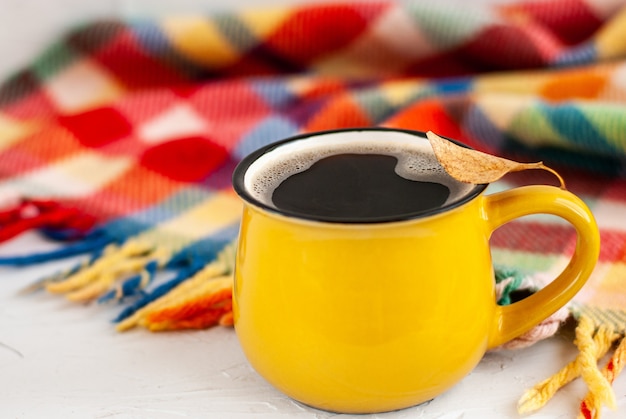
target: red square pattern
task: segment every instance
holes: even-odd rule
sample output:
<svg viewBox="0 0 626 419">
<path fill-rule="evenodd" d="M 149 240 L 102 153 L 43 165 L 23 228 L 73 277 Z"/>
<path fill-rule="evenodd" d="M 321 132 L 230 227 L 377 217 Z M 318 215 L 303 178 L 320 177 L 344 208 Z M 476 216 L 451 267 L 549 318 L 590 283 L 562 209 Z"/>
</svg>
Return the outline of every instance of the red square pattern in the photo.
<svg viewBox="0 0 626 419">
<path fill-rule="evenodd" d="M 100 63 L 117 76 L 117 81 L 131 89 L 136 89 L 148 87 L 165 86 L 182 83 L 186 80 L 182 74 L 174 69 L 167 66 L 162 62 L 151 57 L 145 53 L 131 32 L 122 32 L 115 39 L 110 41 L 108 45 L 95 53 L 93 59 Z"/>
<path fill-rule="evenodd" d="M 59 117 L 59 123 L 73 134 L 78 140 L 82 144 L 88 147 L 97 148 L 124 138 L 132 133 L 132 127 L 128 120 L 116 109 L 108 107 L 103 107 L 76 114 Z"/>
<path fill-rule="evenodd" d="M 367 29 L 369 20 L 386 8 L 383 4 L 367 4 L 358 5 L 364 9 L 370 8 L 369 13 L 358 9 L 350 5 L 330 5 L 303 7 L 297 10 L 280 26 L 269 37 L 266 42 L 267 46 L 295 64 L 303 66 L 314 61 L 318 57 L 336 52 L 352 42 Z"/>
</svg>

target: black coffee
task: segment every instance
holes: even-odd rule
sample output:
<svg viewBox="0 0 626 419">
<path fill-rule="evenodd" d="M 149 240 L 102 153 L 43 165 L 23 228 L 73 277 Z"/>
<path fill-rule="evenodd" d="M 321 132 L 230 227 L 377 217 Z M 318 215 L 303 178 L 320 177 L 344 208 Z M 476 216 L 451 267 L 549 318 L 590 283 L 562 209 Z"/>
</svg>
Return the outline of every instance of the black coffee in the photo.
<svg viewBox="0 0 626 419">
<path fill-rule="evenodd" d="M 353 154 L 348 153 L 329 156 L 316 161 L 308 169 L 291 175 L 274 189 L 271 199 L 274 206 L 280 210 L 321 220 L 328 219 L 343 221 L 365 221 L 391 217 L 400 217 L 441 207 L 450 196 L 450 189 L 441 183 L 408 179 L 399 175 L 396 171 L 398 164 L 398 158 L 390 155 L 372 154 Z"/>
<path fill-rule="evenodd" d="M 234 178 L 236 190 L 247 199 L 262 206 L 275 209 L 290 216 L 332 222 L 382 222 L 402 219 L 457 203 L 478 190 L 472 185 L 456 181 L 447 174 L 436 158 L 429 142 L 424 135 L 382 129 L 359 131 L 340 131 L 287 140 L 277 145 L 271 145 L 237 167 Z"/>
</svg>

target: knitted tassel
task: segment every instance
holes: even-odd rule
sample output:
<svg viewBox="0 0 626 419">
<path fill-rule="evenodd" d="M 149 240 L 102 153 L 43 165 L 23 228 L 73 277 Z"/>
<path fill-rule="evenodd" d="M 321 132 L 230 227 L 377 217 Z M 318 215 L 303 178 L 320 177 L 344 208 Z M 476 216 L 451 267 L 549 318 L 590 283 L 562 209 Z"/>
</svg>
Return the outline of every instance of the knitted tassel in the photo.
<svg viewBox="0 0 626 419">
<path fill-rule="evenodd" d="M 56 272 L 51 275 L 44 277 L 22 289 L 19 294 L 27 294 L 44 289 L 50 284 L 63 281 L 86 268 L 92 265 L 98 260 L 99 260 L 102 254 L 107 249 L 106 245 L 99 251 L 95 251 L 89 258 L 85 258 L 81 261 L 68 269 L 66 269 Z"/>
<path fill-rule="evenodd" d="M 163 266 L 169 259 L 170 253 L 165 250 L 144 242 L 134 240 L 130 240 L 120 246 L 116 245 L 109 245 L 104 251 L 99 259 L 83 268 L 76 271 L 62 280 L 48 283 L 44 286 L 49 292 L 65 294 L 69 300 L 86 302 L 94 300 L 116 286 L 118 279 L 133 274 L 138 274 L 145 280 L 143 286 L 147 285 L 147 281 L 151 276 L 145 269 L 153 263 Z"/>
<path fill-rule="evenodd" d="M 218 309 L 220 315 L 212 322 L 207 319 L 200 323 L 218 323 L 222 315 L 227 314 L 229 307 L 219 306 L 223 301 L 231 298 L 232 278 L 229 274 L 230 268 L 221 258 L 205 267 L 188 280 L 182 283 L 160 298 L 148 304 L 117 324 L 117 330 L 124 331 L 137 326 L 143 326 L 153 331 L 179 329 L 191 326 L 190 319 L 208 312 L 212 309 Z M 207 327 L 212 324 L 203 324 Z M 219 294 L 219 298 L 214 297 Z"/>
<path fill-rule="evenodd" d="M 626 362 L 626 338 L 622 338 L 621 342 L 608 362 L 601 372 L 604 377 L 611 385 L 623 369 Z M 579 418 L 590 419 L 599 419 L 601 416 L 601 410 L 603 401 L 599 395 L 601 392 L 591 388 L 585 399 L 581 402 Z"/>
<path fill-rule="evenodd" d="M 178 269 L 176 275 L 172 278 L 161 284 L 156 287 L 150 292 L 145 293 L 139 298 L 123 309 L 113 321 L 117 323 L 121 322 L 133 315 L 141 309 L 164 296 L 172 290 L 191 277 L 204 267 L 200 260 L 192 262 L 190 265 Z"/>
<path fill-rule="evenodd" d="M 143 325 L 151 331 L 157 331 L 187 329 L 202 329 L 218 324 L 227 325 L 232 324 L 232 290 L 233 278 L 229 275 L 204 280 L 203 286 L 195 287 L 193 292 L 181 298 L 175 299 L 172 304 L 146 314 Z"/>
<path fill-rule="evenodd" d="M 616 351 L 612 359 L 615 358 L 611 368 L 605 368 L 606 372 L 599 370 L 597 363 L 611 348 L 613 343 L 621 336 L 606 326 L 597 327 L 591 319 L 585 316 L 581 316 L 576 331 L 576 338 L 575 342 L 579 350 L 579 354 L 575 359 L 554 375 L 526 391 L 518 403 L 518 413 L 523 414 L 530 413 L 537 410 L 547 403 L 559 389 L 578 377 L 582 377 L 589 388 L 589 394 L 581 406 L 581 413 L 583 418 L 599 418 L 600 407 L 604 404 L 612 408 L 615 406 L 615 396 L 611 385 L 614 372 L 620 373 L 624 360 L 623 350 Z M 619 371 L 615 368 L 616 364 L 620 366 Z"/>
<path fill-rule="evenodd" d="M 214 287 L 213 279 L 231 274 L 234 269 L 234 261 L 236 248 L 234 242 L 222 245 L 222 249 L 216 254 L 210 249 L 220 243 L 206 243 L 205 247 L 209 250 L 208 255 L 200 255 L 193 251 L 189 252 L 183 251 L 174 256 L 168 266 L 173 267 L 181 264 L 183 258 L 187 261 L 179 268 L 175 277 L 155 288 L 151 293 L 147 294 L 122 311 L 114 321 L 118 323 L 117 328 L 120 332 L 139 325 L 147 327 L 151 330 L 168 330 L 190 328 L 209 327 L 217 323 L 227 325 L 232 324 L 232 316 L 231 307 L 222 303 L 231 299 L 232 291 L 232 281 L 223 281 L 219 287 Z M 193 297 L 197 307 L 204 305 L 210 313 L 212 309 L 219 309 L 220 313 L 214 320 L 207 317 L 202 319 L 200 314 L 192 320 L 188 318 L 169 322 L 166 326 L 164 320 L 166 314 L 160 313 L 157 320 L 152 315 L 164 309 L 183 305 Z M 214 254 L 212 262 L 206 258 Z M 220 292 L 220 298 L 216 299 L 215 294 Z M 209 289 L 203 287 L 210 282 Z"/>
</svg>

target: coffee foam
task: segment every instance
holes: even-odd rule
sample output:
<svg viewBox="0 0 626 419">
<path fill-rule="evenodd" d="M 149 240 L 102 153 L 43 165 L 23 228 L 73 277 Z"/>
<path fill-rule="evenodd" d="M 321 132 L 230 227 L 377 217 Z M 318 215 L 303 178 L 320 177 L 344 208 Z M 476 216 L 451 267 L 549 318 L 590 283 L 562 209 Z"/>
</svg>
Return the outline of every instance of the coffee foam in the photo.
<svg viewBox="0 0 626 419">
<path fill-rule="evenodd" d="M 396 131 L 382 131 L 368 130 L 331 133 L 313 136 L 283 144 L 261 156 L 249 167 L 245 174 L 244 183 L 246 189 L 256 200 L 270 207 L 275 207 L 272 202 L 273 191 L 285 180 L 294 174 L 305 171 L 318 161 L 324 158 L 339 154 L 376 154 L 393 156 L 399 160 L 394 170 L 399 176 L 411 180 L 444 184 L 450 191 L 450 196 L 444 205 L 457 201 L 471 191 L 475 185 L 460 182 L 450 177 L 437 160 L 428 140 L 424 137 Z"/>
</svg>

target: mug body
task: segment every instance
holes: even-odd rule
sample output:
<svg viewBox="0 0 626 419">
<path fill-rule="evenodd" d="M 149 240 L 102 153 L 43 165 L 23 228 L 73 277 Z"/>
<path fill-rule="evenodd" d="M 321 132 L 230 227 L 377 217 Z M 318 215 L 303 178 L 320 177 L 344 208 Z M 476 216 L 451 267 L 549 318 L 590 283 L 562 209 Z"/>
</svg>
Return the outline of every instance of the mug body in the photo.
<svg viewBox="0 0 626 419">
<path fill-rule="evenodd" d="M 253 367 L 274 386 L 302 403 L 326 410 L 348 413 L 368 413 L 394 410 L 427 402 L 455 384 L 475 367 L 486 350 L 495 310 L 493 271 L 488 243 L 489 234 L 481 217 L 482 188 L 477 188 L 464 202 L 435 212 L 402 220 L 367 223 L 324 222 L 294 217 L 245 201 L 236 260 L 234 295 L 235 329 L 244 352 Z"/>
</svg>

